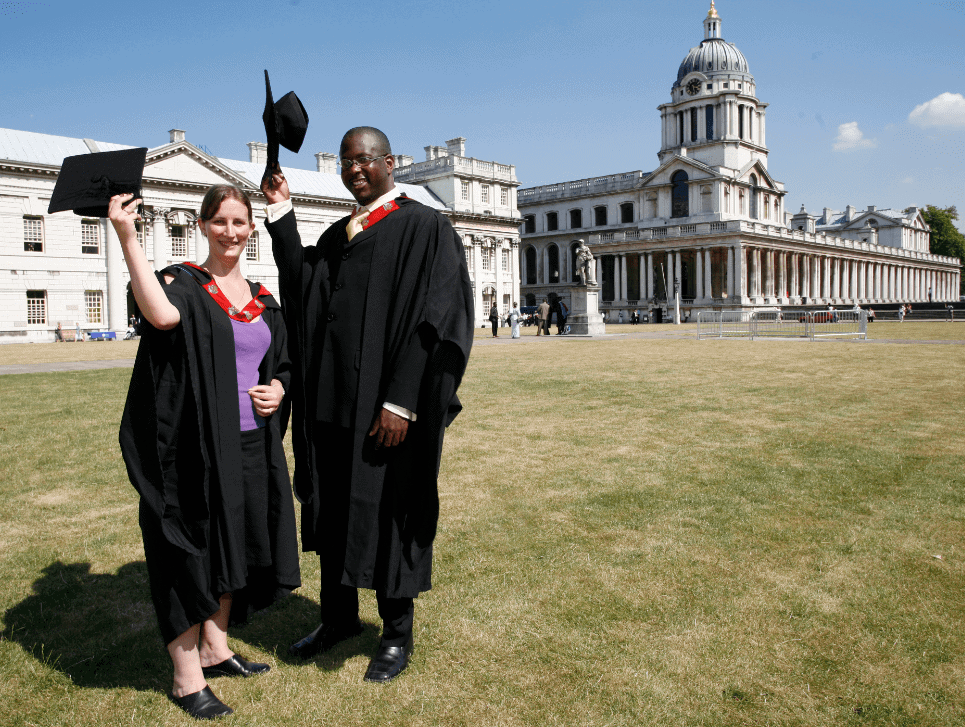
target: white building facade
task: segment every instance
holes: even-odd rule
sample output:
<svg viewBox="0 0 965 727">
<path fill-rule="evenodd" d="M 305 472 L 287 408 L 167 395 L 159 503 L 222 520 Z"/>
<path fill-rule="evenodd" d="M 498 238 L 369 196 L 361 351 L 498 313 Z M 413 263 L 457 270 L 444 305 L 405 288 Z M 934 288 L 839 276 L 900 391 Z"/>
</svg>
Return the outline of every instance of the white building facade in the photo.
<svg viewBox="0 0 965 727">
<path fill-rule="evenodd" d="M 52 341 L 58 323 L 70 337 L 75 329 L 124 331 L 135 308 L 129 289 L 129 277 L 114 229 L 107 219 L 86 219 L 69 212 L 47 214 L 47 206 L 64 157 L 127 148 L 118 144 L 0 129 L 0 342 Z M 243 272 L 277 293 L 278 278 L 265 226 L 265 201 L 259 189 L 266 154 L 264 142 L 250 142 L 248 162 L 217 158 L 188 142 L 183 131 L 174 129 L 167 144 L 148 150 L 142 189 L 147 220 L 138 226 L 141 243 L 156 270 L 181 261 L 201 262 L 207 257 L 207 243 L 196 226 L 202 198 L 212 183 L 231 183 L 243 189 L 252 197 L 256 227 L 247 247 Z M 424 184 L 408 156 L 409 168 L 396 176 L 400 192 L 447 215 L 463 239 L 476 293 L 476 322 L 483 326 L 489 310 L 487 302 L 519 292 L 518 240 L 519 216 L 515 209 L 515 168 L 468 158 L 470 173 L 463 173 L 461 160 L 447 172 L 454 180 L 469 179 L 481 198 L 485 165 L 491 165 L 490 195 L 495 194 L 495 204 L 466 207 L 455 200 L 448 204 L 432 189 L 445 187 L 447 174 L 439 172 Z M 319 152 L 315 171 L 284 167 L 304 244 L 313 244 L 326 228 L 350 212 L 355 203 L 337 175 L 336 154 Z"/>
<path fill-rule="evenodd" d="M 613 312 L 646 309 L 662 319 L 678 283 L 685 318 L 701 310 L 739 309 L 783 305 L 843 305 L 929 301 L 958 301 L 960 261 L 928 253 L 928 229 L 918 208 L 836 212 L 827 208 L 819 219 L 803 210 L 792 216 L 784 210 L 785 187 L 767 170 L 766 105 L 757 98 L 755 82 L 743 53 L 721 37 L 721 19 L 712 3 L 704 25 L 704 41 L 685 56 L 672 87 L 670 103 L 661 105 L 661 143 L 655 172 L 636 171 L 518 190 L 518 205 L 523 218 L 521 259 L 524 303 L 532 305 L 553 294 L 566 298 L 568 286 L 577 281 L 574 253 L 578 239 L 585 239 L 596 257 L 603 307 Z"/>
</svg>

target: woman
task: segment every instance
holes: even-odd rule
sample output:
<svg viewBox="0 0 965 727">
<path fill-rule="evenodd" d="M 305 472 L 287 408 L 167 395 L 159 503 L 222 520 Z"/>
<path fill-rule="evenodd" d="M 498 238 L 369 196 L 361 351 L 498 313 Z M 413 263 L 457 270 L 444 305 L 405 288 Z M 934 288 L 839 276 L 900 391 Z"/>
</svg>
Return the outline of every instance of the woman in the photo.
<svg viewBox="0 0 965 727">
<path fill-rule="evenodd" d="M 141 496 L 139 512 L 151 592 L 161 632 L 175 670 L 171 700 L 191 716 L 204 720 L 233 712 L 207 686 L 206 677 L 251 675 L 269 671 L 269 665 L 249 662 L 231 651 L 227 643 L 227 626 L 245 620 L 249 609 L 263 608 L 300 585 L 293 499 L 282 443 L 279 409 L 290 377 L 285 332 L 279 306 L 264 287 L 244 280 L 239 264 L 254 226 L 250 201 L 239 188 L 218 184 L 209 190 L 201 205 L 199 228 L 208 241 L 209 253 L 203 265 L 174 265 L 155 275 L 136 238 L 137 203 L 130 194 L 112 197 L 109 212 L 131 275 L 132 290 L 143 317 L 140 344 L 121 425 L 120 442 L 130 479 Z"/>
<path fill-rule="evenodd" d="M 520 337 L 520 323 L 521 313 L 516 302 L 513 302 L 513 305 L 508 317 L 508 321 L 511 327 L 511 337 L 515 339 Z"/>
</svg>

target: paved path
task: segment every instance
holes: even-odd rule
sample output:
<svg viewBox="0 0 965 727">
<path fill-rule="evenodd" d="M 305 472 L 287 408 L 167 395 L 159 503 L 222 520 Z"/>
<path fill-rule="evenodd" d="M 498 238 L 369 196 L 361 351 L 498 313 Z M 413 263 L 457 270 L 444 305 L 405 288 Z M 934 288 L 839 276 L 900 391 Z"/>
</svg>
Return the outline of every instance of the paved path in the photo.
<svg viewBox="0 0 965 727">
<path fill-rule="evenodd" d="M 61 362 L 0 365 L 0 375 L 7 374 L 20 374 L 54 372 L 75 371 L 92 370 L 123 367 L 132 368 L 134 364 L 134 359 L 116 359 L 112 360 Z"/>
<path fill-rule="evenodd" d="M 663 327 L 654 331 L 629 331 L 590 337 L 578 336 L 524 336 L 518 339 L 512 339 L 508 333 L 497 338 L 476 338 L 472 346 L 513 345 L 550 345 L 555 342 L 570 344 L 581 341 L 623 340 L 627 339 L 692 340 L 696 339 L 696 331 L 677 332 Z M 0 375 L 93 370 L 124 367 L 133 368 L 134 358 L 93 361 L 38 363 L 0 365 Z M 965 340 L 868 339 L 864 341 L 853 339 L 825 339 L 814 343 L 859 343 L 882 344 L 939 345 L 965 345 Z M 802 338 L 772 339 L 773 340 L 809 342 L 807 338 Z"/>
</svg>

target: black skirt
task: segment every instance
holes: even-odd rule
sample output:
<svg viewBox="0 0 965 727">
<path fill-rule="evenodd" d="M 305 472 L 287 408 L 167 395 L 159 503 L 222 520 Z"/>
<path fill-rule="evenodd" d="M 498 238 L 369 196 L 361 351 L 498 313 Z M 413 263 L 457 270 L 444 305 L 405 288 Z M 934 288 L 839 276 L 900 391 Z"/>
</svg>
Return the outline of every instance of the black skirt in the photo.
<svg viewBox="0 0 965 727">
<path fill-rule="evenodd" d="M 196 624 L 202 623 L 218 611 L 220 596 L 233 593 L 231 624 L 243 623 L 251 611 L 265 607 L 290 593 L 299 583 L 287 583 L 293 570 L 297 573 L 298 554 L 294 528 L 294 508 L 291 492 L 271 492 L 269 484 L 267 430 L 263 428 L 240 433 L 243 481 L 229 485 L 240 489 L 227 496 L 214 486 L 209 495 L 211 514 L 209 548 L 204 555 L 192 555 L 169 543 L 165 538 L 158 522 L 141 502 L 139 520 L 142 532 L 151 592 L 163 641 L 166 645 Z"/>
</svg>

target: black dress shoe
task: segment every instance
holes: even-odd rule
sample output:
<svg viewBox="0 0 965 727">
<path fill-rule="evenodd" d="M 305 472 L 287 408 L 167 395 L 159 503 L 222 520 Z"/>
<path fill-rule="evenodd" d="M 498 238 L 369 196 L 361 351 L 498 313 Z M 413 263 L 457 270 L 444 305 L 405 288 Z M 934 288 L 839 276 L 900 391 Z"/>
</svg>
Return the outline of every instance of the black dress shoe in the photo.
<svg viewBox="0 0 965 727">
<path fill-rule="evenodd" d="M 206 684 L 203 690 L 180 697 L 169 695 L 173 703 L 193 718 L 200 720 L 207 720 L 232 714 L 233 710 L 218 699 Z"/>
<path fill-rule="evenodd" d="M 370 662 L 364 677 L 365 681 L 385 683 L 397 677 L 408 665 L 413 649 L 413 641 L 411 637 L 405 646 L 380 646 L 376 654 Z"/>
<path fill-rule="evenodd" d="M 270 665 L 263 663 L 250 662 L 235 653 L 232 657 L 218 664 L 202 668 L 203 673 L 206 678 L 225 676 L 235 676 L 246 677 L 266 672 L 270 670 Z"/>
<path fill-rule="evenodd" d="M 328 626 L 322 624 L 307 636 L 291 645 L 288 650 L 289 655 L 305 659 L 310 658 L 319 653 L 329 650 L 339 642 L 363 633 L 363 626 L 357 618 L 355 621 L 344 625 L 337 625 Z"/>
</svg>

